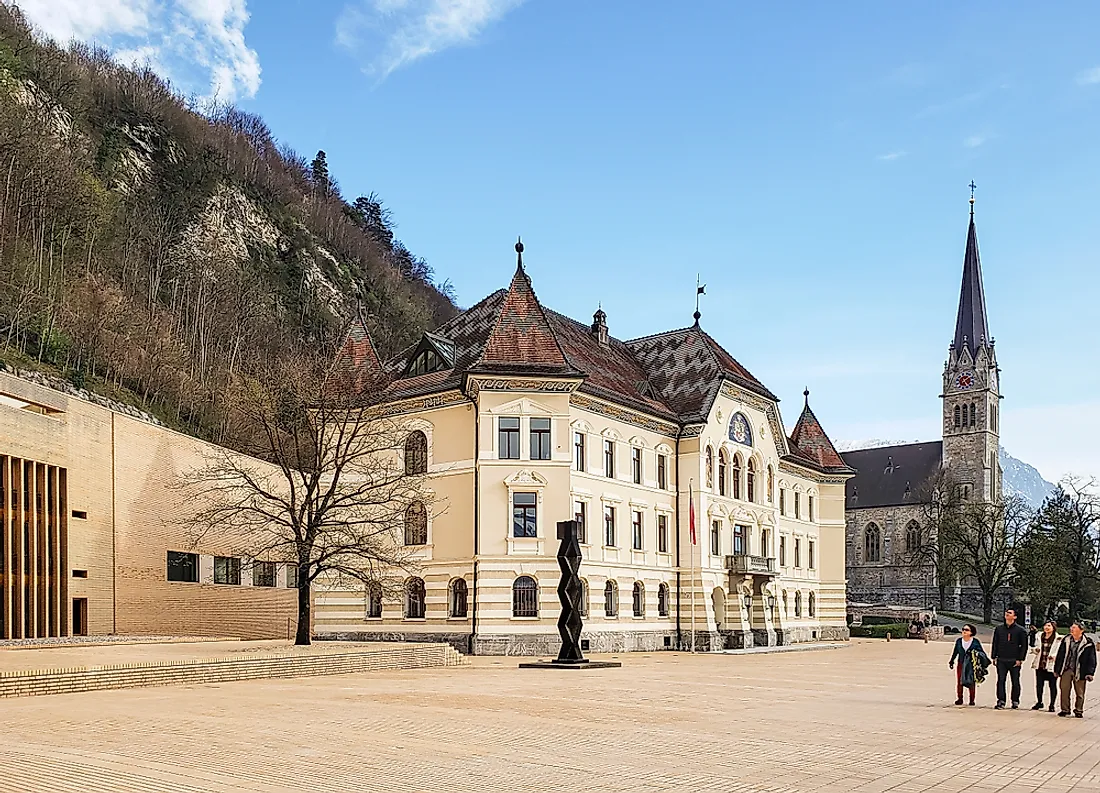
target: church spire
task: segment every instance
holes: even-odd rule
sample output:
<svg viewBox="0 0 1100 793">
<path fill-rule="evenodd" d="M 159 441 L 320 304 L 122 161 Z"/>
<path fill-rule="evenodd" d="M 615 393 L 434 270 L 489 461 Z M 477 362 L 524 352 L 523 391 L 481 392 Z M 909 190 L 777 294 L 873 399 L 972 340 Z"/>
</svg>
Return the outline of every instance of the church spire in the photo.
<svg viewBox="0 0 1100 793">
<path fill-rule="evenodd" d="M 954 349 L 960 352 L 965 345 L 972 355 L 976 355 L 979 346 L 990 342 L 978 244 L 974 216 L 974 197 L 973 192 L 976 185 L 971 181 L 970 219 L 965 251 L 963 273 L 954 339 Z"/>
</svg>

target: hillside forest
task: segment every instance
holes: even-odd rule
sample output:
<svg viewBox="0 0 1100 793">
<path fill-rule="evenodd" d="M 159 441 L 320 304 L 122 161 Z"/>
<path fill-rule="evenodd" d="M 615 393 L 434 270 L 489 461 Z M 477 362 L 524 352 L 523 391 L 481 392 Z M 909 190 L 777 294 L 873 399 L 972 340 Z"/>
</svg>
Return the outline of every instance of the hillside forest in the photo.
<svg viewBox="0 0 1100 793">
<path fill-rule="evenodd" d="M 0 359 L 9 367 L 32 370 L 143 409 L 168 425 L 231 446 L 225 401 L 234 379 L 290 350 L 329 354 L 359 304 L 383 358 L 456 313 L 450 284 L 435 284 L 431 268 L 396 239 L 390 211 L 375 194 L 345 200 L 322 150 L 310 161 L 279 143 L 261 118 L 226 104 L 200 105 L 181 96 L 151 70 L 117 65 L 106 51 L 78 43 L 63 46 L 36 36 L 18 10 L 0 3 Z"/>
</svg>

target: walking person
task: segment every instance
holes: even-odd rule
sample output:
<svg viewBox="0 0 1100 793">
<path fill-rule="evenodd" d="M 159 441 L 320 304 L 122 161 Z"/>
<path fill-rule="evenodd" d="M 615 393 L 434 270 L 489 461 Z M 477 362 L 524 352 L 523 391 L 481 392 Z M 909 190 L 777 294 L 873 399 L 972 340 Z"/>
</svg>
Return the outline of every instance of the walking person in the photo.
<svg viewBox="0 0 1100 793">
<path fill-rule="evenodd" d="M 1055 663 L 1062 638 L 1057 633 L 1056 626 L 1053 621 L 1046 621 L 1041 632 L 1035 635 L 1032 640 L 1033 645 L 1031 651 L 1034 656 L 1032 667 L 1035 671 L 1037 701 L 1031 710 L 1043 710 L 1044 690 L 1049 689 L 1049 712 L 1054 713 L 1058 688 L 1058 679 L 1054 673 Z"/>
<path fill-rule="evenodd" d="M 949 668 L 956 669 L 956 688 L 957 698 L 954 705 L 964 705 L 963 696 L 965 688 L 969 694 L 969 706 L 975 706 L 977 676 L 983 672 L 989 661 L 980 642 L 976 636 L 975 626 L 967 624 L 962 627 L 961 637 L 956 640 L 952 656 L 949 662 Z M 975 666 L 976 659 L 980 668 Z M 954 666 L 958 660 L 958 667 Z"/>
<path fill-rule="evenodd" d="M 1018 709 L 1021 692 L 1020 672 L 1022 664 L 1028 653 L 1028 633 L 1016 620 L 1017 616 L 1014 608 L 1007 608 L 1004 615 L 1004 624 L 995 628 L 992 644 L 992 659 L 997 669 L 997 703 L 994 709 L 1004 709 L 1006 704 L 1006 685 L 1011 679 L 1011 709 Z"/>
<path fill-rule="evenodd" d="M 1075 696 L 1073 715 L 1078 718 L 1083 718 L 1083 709 L 1087 682 L 1091 682 L 1096 672 L 1097 660 L 1096 647 L 1092 639 L 1085 635 L 1081 621 L 1075 621 L 1070 628 L 1070 635 L 1060 643 L 1053 669 L 1060 680 L 1061 698 L 1059 717 L 1066 717 L 1070 715 L 1071 689 Z"/>
</svg>

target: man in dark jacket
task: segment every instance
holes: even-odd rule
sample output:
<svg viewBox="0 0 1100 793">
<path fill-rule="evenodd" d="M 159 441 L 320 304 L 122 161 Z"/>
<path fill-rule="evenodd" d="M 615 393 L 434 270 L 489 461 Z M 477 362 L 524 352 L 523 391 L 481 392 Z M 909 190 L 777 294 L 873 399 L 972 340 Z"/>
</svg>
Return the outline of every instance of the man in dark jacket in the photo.
<svg viewBox="0 0 1100 793">
<path fill-rule="evenodd" d="M 1027 631 L 1016 622 L 1016 610 L 1008 607 L 1005 612 L 1003 625 L 996 628 L 993 636 L 991 658 L 997 669 L 997 700 L 996 709 L 1004 709 L 1006 701 L 1006 680 L 1011 677 L 1011 707 L 1018 710 L 1021 693 L 1020 671 L 1023 662 L 1027 657 L 1029 641 Z"/>
<path fill-rule="evenodd" d="M 1067 718 L 1070 714 L 1070 691 L 1075 693 L 1074 716 L 1082 719 L 1086 684 L 1092 681 L 1096 672 L 1097 662 L 1097 653 L 1095 644 L 1084 632 L 1082 622 L 1076 621 L 1070 626 L 1070 636 L 1061 643 L 1055 662 L 1054 671 L 1060 682 L 1060 690 L 1061 706 L 1059 716 Z"/>
</svg>

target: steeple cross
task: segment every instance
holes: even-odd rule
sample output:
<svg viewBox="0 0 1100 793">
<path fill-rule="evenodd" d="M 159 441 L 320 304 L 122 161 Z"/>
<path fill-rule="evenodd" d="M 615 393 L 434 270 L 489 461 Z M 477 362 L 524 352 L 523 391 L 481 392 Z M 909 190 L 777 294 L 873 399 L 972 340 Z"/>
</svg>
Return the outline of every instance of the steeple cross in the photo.
<svg viewBox="0 0 1100 793">
<path fill-rule="evenodd" d="M 968 185 L 971 191 L 971 199 L 975 198 L 974 197 L 974 192 L 976 188 L 976 185 L 973 180 L 972 180 L 969 185 Z"/>
</svg>

